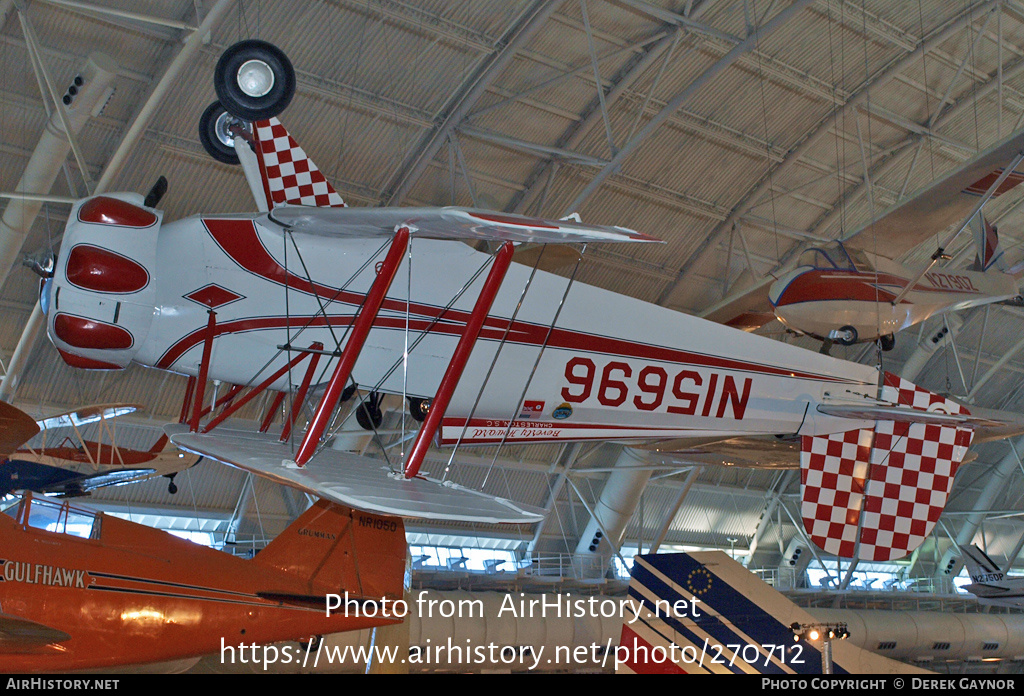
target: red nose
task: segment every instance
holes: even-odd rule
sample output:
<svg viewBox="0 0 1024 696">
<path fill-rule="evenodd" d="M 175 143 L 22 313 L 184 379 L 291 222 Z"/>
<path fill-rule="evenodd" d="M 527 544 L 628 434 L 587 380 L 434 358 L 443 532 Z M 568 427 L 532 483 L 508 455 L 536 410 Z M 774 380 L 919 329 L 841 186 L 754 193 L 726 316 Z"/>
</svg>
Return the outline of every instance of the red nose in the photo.
<svg viewBox="0 0 1024 696">
<path fill-rule="evenodd" d="M 66 274 L 69 281 L 74 285 L 84 289 L 109 293 L 128 293 L 140 291 L 149 283 L 149 275 L 145 268 L 131 259 L 116 253 L 87 244 L 79 244 L 73 248 L 68 259 Z"/>
<path fill-rule="evenodd" d="M 60 340 L 72 346 L 84 349 L 117 350 L 130 348 L 133 344 L 133 338 L 129 332 L 118 326 L 95 320 L 63 313 L 58 313 L 54 320 L 54 332 Z"/>
</svg>

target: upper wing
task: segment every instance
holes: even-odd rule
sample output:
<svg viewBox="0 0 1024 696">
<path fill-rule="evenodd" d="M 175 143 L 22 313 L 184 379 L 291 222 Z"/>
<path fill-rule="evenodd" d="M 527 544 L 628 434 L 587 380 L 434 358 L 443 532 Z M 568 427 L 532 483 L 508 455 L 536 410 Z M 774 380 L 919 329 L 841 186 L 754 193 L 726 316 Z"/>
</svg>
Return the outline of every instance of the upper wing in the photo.
<svg viewBox="0 0 1024 696">
<path fill-rule="evenodd" d="M 5 402 L 0 401 L 0 458 L 4 458 L 15 451 L 39 432 L 40 428 L 29 415 L 17 408 Z"/>
<path fill-rule="evenodd" d="M 334 208 L 285 205 L 274 209 L 266 216 L 269 220 L 298 232 L 324 236 L 361 238 L 393 235 L 397 228 L 406 226 L 414 236 L 445 239 L 541 243 L 626 242 L 656 242 L 660 240 L 623 227 L 588 225 L 571 220 L 548 220 L 512 214 L 458 207 L 420 208 L 363 207 L 359 208 L 341 207 Z"/>
<path fill-rule="evenodd" d="M 887 258 L 896 258 L 954 224 L 962 222 L 1002 172 L 1024 148 L 1024 129 L 1012 135 L 883 213 L 874 220 L 843 238 L 844 244 L 869 251 L 883 249 Z M 1024 180 L 1024 164 L 1020 166 L 1006 178 L 993 197 L 1009 191 Z"/>
<path fill-rule="evenodd" d="M 101 404 L 82 407 L 74 411 L 48 417 L 37 422 L 39 428 L 45 430 L 64 427 L 78 426 L 132 413 L 140 409 L 140 406 L 131 404 Z"/>
</svg>

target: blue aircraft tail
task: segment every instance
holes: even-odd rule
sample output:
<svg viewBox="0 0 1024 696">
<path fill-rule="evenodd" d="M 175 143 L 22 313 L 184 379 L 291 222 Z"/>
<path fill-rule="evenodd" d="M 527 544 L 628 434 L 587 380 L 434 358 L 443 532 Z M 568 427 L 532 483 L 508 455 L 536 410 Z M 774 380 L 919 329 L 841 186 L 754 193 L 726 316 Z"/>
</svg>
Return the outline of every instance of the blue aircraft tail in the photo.
<svg viewBox="0 0 1024 696">
<path fill-rule="evenodd" d="M 925 673 L 918 668 L 870 652 L 841 637 L 844 626 L 823 624 L 723 553 L 718 551 L 687 554 L 661 554 L 636 556 L 629 588 L 629 601 L 644 604 L 637 619 L 624 622 L 616 659 L 617 673 L 650 673 L 823 674 L 824 639 L 810 639 L 810 630 L 832 631 L 831 656 L 834 674 Z M 797 632 L 806 636 L 796 641 Z"/>
</svg>

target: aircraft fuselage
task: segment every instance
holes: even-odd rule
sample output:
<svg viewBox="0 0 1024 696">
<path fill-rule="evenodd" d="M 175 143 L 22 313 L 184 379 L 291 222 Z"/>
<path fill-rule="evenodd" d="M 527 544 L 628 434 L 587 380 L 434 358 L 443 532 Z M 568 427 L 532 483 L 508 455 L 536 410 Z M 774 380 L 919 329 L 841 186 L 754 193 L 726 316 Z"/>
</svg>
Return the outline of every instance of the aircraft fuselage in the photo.
<svg viewBox="0 0 1024 696">
<path fill-rule="evenodd" d="M 512 263 L 449 407 L 441 435 L 444 441 L 498 442 L 502 441 L 627 440 L 785 433 L 812 435 L 858 428 L 857 422 L 816 413 L 814 405 L 831 396 L 877 395 L 877 371 L 746 333 L 645 302 L 551 274 Z M 70 365 L 120 369 L 131 362 L 190 375 L 198 374 L 211 310 L 216 315 L 209 378 L 233 384 L 257 383 L 290 358 L 284 345 L 298 351 L 320 341 L 329 350 L 343 345 L 389 239 L 289 233 L 264 215 L 200 216 L 161 225 L 160 213 L 126 199 L 90 198 L 73 209 L 47 302 L 49 335 Z M 477 297 L 490 256 L 460 242 L 414 238 L 352 374 L 360 388 L 428 398 L 434 394 Z M 302 380 L 301 367 L 272 386 L 283 391 Z M 321 360 L 316 382 L 326 381 L 337 358 Z"/>
</svg>

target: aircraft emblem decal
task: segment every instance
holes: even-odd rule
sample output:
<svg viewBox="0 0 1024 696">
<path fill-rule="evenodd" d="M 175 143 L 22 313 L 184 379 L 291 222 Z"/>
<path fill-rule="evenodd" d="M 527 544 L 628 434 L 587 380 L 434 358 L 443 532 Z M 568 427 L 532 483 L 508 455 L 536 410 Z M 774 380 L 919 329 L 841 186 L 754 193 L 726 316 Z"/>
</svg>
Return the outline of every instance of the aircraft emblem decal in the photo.
<svg viewBox="0 0 1024 696">
<path fill-rule="evenodd" d="M 215 283 L 211 283 L 207 285 L 183 296 L 183 297 L 206 307 L 213 308 L 218 308 L 246 298 L 245 296 L 238 294 Z"/>
</svg>

